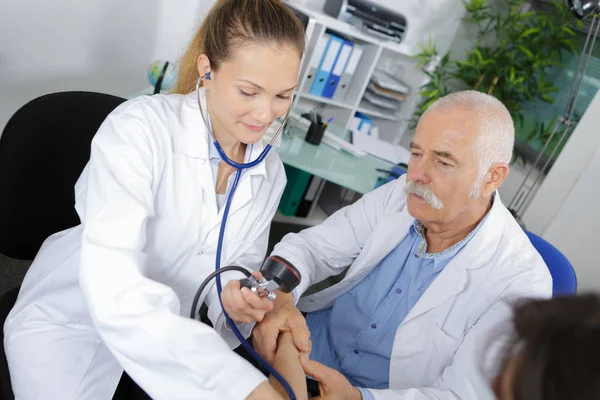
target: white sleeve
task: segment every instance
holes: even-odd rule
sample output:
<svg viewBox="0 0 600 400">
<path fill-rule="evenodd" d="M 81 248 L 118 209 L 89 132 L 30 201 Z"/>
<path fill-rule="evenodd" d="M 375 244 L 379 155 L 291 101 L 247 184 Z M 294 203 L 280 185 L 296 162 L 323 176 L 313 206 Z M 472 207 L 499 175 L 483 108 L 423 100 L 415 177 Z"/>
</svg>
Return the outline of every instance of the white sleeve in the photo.
<svg viewBox="0 0 600 400">
<path fill-rule="evenodd" d="M 194 399 L 204 398 L 245 399 L 265 378 L 261 373 L 232 351 L 224 340 L 211 328 L 197 321 L 180 316 L 180 301 L 172 288 L 144 277 L 147 220 L 153 217 L 153 146 L 140 115 L 133 116 L 121 107 L 120 113 L 114 113 L 104 122 L 93 141 L 87 172 L 87 186 L 82 211 L 83 235 L 80 274 L 80 285 L 96 328 L 102 339 L 130 376 L 154 399 Z"/>
<path fill-rule="evenodd" d="M 397 183 L 393 182 L 368 193 L 352 205 L 343 208 L 335 213 L 321 224 L 304 230 L 298 233 L 287 234 L 275 248 L 272 254 L 280 256 L 292 263 L 301 273 L 302 281 L 295 291 L 298 299 L 312 284 L 341 273 L 360 253 L 364 245 L 383 214 Z"/>
<path fill-rule="evenodd" d="M 490 390 L 490 384 L 493 376 L 489 376 L 492 363 L 496 366 L 506 348 L 505 346 L 512 334 L 512 308 L 515 302 L 524 298 L 546 298 L 551 296 L 551 282 L 546 275 L 533 276 L 529 275 L 520 278 L 520 280 L 504 291 L 500 297 L 466 334 L 460 346 L 456 352 L 451 365 L 444 369 L 441 377 L 431 387 L 424 387 L 395 390 L 390 389 L 382 390 L 368 389 L 376 400 L 492 400 L 496 398 Z"/>
</svg>

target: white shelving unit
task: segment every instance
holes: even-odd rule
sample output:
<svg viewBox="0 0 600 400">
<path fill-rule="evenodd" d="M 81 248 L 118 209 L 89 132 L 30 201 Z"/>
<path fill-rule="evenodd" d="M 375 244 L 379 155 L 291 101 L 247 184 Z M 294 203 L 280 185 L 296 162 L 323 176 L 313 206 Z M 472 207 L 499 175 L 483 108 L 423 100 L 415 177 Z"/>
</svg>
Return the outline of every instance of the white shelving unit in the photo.
<svg viewBox="0 0 600 400">
<path fill-rule="evenodd" d="M 289 0 L 285 3 L 310 18 L 306 31 L 307 37 L 306 51 L 301 65 L 299 84 L 294 100 L 293 107 L 300 110 L 315 109 L 326 118 L 334 116 L 335 123 L 348 128 L 355 113 L 360 112 L 373 119 L 373 124 L 379 128 L 379 138 L 394 144 L 399 144 L 408 127 L 411 118 L 419 102 L 419 89 L 427 77 L 416 65 L 416 61 L 407 46 L 366 34 L 356 27 L 327 15 L 320 10 L 312 9 Z M 363 47 L 364 52 L 343 102 L 309 94 L 311 82 L 308 78 L 308 66 L 316 44 L 321 36 L 329 32 L 342 36 Z M 386 110 L 375 106 L 364 100 L 363 96 L 375 69 L 382 70 L 406 84 L 410 91 L 398 110 Z"/>
<path fill-rule="evenodd" d="M 351 110 L 354 108 L 352 106 L 346 103 L 333 100 L 328 98 L 324 98 L 319 96 L 312 95 L 308 93 L 298 93 L 299 98 L 304 98 L 308 100 L 322 103 L 336 107 L 349 110 Z"/>
</svg>

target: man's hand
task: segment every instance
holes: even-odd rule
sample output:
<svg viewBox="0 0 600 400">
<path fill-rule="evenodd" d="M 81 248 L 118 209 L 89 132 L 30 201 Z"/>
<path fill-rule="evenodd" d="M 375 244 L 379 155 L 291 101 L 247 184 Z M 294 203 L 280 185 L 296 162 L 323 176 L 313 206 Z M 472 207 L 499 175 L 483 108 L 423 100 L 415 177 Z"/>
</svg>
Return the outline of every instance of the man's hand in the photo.
<svg viewBox="0 0 600 400">
<path fill-rule="evenodd" d="M 310 334 L 307 327 L 305 318 L 296 307 L 294 301 L 293 294 L 280 292 L 278 290 L 273 310 L 267 313 L 262 321 L 254 327 L 253 336 L 253 345 L 258 352 L 265 360 L 271 364 L 273 363 L 275 354 L 277 347 L 277 340 L 280 332 L 291 332 L 296 346 L 302 357 L 307 359 L 311 349 L 310 338 Z"/>
<path fill-rule="evenodd" d="M 352 386 L 348 380 L 343 375 L 337 371 L 315 361 L 307 361 L 303 359 L 301 360 L 305 373 L 319 382 L 320 396 L 312 399 L 315 400 L 362 400 L 362 394 L 357 388 Z"/>
<path fill-rule="evenodd" d="M 273 303 L 267 298 L 258 296 L 246 287 L 241 288 L 240 281 L 236 280 L 232 280 L 227 285 L 221 294 L 221 298 L 223 307 L 232 320 L 236 322 L 250 323 L 255 321 L 259 322 L 263 320 L 267 312 L 273 309 Z M 262 281 L 262 276 L 259 271 L 252 274 Z"/>
</svg>

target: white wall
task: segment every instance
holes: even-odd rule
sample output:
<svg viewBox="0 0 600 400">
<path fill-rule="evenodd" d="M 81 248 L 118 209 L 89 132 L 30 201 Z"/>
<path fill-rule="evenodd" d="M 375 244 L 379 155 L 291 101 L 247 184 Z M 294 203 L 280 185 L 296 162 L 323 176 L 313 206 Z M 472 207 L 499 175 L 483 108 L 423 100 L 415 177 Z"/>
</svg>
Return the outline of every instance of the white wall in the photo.
<svg viewBox="0 0 600 400">
<path fill-rule="evenodd" d="M 595 153 L 576 181 L 564 202 L 543 233 L 544 238 L 558 247 L 573 264 L 578 278 L 578 288 L 580 292 L 589 290 L 600 291 L 600 151 L 600 147 L 597 147 Z M 598 121 L 598 112 L 595 117 Z"/>
<path fill-rule="evenodd" d="M 407 19 L 408 28 L 403 43 L 407 45 L 413 50 L 419 52 L 417 44 L 426 44 L 430 35 L 441 54 L 445 53 L 450 47 L 461 24 L 461 19 L 464 15 L 464 7 L 460 0 L 369 0 L 374 3 L 400 13 Z M 326 0 L 287 0 L 293 3 L 303 4 L 313 9 L 321 9 Z"/>
<path fill-rule="evenodd" d="M 589 106 L 555 163 L 525 214 L 524 219 L 529 229 L 538 234 L 543 234 L 547 229 L 567 199 L 568 195 L 572 191 L 600 146 L 600 135 L 598 131 L 600 124 L 600 92 L 598 92 Z M 595 182 L 596 186 L 600 184 L 600 176 Z M 593 180 L 588 184 L 594 184 Z"/>
<path fill-rule="evenodd" d="M 38 96 L 56 91 L 75 90 L 97 91 L 127 97 L 147 86 L 146 71 L 149 64 L 158 59 L 176 60 L 198 25 L 201 18 L 215 0 L 87 0 L 83 1 L 63 0 L 2 0 L 0 7 L 0 132 L 12 114 L 22 105 Z M 414 0 L 399 2 L 392 0 L 374 0 L 382 5 L 402 12 L 408 19 L 409 27 L 405 42 L 414 46 L 425 41 L 430 33 L 442 52 L 450 46 L 464 11 L 460 0 Z M 322 4 L 324 0 L 291 0 L 301 2 L 315 2 Z"/>
<path fill-rule="evenodd" d="M 598 128 L 600 124 L 600 92 L 598 92 L 580 121 L 533 200 L 523 218 L 527 228 L 540 235 L 561 250 L 572 263 L 578 276 L 580 290 L 600 290 L 600 133 Z"/>
<path fill-rule="evenodd" d="M 146 71 L 149 64 L 158 59 L 175 61 L 195 30 L 200 19 L 212 4 L 213 0 L 87 0 L 83 1 L 63 0 L 2 0 L 0 7 L 0 132 L 8 119 L 21 105 L 38 96 L 52 92 L 70 90 L 84 90 L 97 91 L 127 97 L 148 85 Z"/>
</svg>

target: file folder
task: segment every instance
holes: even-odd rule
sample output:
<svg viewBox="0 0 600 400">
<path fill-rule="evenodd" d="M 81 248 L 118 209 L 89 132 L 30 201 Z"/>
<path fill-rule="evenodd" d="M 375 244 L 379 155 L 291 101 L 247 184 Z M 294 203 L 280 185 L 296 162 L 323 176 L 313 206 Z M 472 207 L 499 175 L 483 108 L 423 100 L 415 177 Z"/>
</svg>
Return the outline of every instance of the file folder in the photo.
<svg viewBox="0 0 600 400">
<path fill-rule="evenodd" d="M 317 74 L 322 59 L 325 53 L 326 48 L 330 38 L 329 34 L 325 33 L 317 42 L 312 53 L 304 86 L 303 92 L 309 92 L 311 88 Z"/>
<path fill-rule="evenodd" d="M 287 183 L 281 197 L 278 209 L 284 215 L 291 216 L 295 215 L 304 197 L 304 195 L 310 182 L 312 175 L 305 171 L 284 164 L 284 168 L 287 176 Z"/>
<path fill-rule="evenodd" d="M 354 74 L 355 73 L 362 56 L 363 52 L 363 46 L 355 44 L 351 55 L 341 78 L 339 82 L 336 90 L 332 99 L 338 101 L 342 101 L 345 99 L 346 95 Z"/>
<path fill-rule="evenodd" d="M 352 119 L 351 123 L 349 128 L 351 131 L 358 130 L 362 120 L 360 117 L 355 115 Z"/>
<path fill-rule="evenodd" d="M 311 87 L 310 94 L 317 96 L 322 96 L 330 75 L 343 43 L 344 40 L 330 33 L 330 38 L 324 55 L 322 59 L 315 79 Z"/>
<path fill-rule="evenodd" d="M 371 118 L 359 112 L 356 112 L 355 116 L 361 119 L 358 127 L 356 130 L 366 135 L 369 135 L 369 132 L 373 124 L 373 122 Z"/>
<path fill-rule="evenodd" d="M 350 57 L 354 44 L 348 40 L 344 40 L 344 42 L 340 51 L 337 59 L 335 63 L 327 84 L 323 92 L 323 97 L 329 98 L 333 98 L 333 96 Z"/>
</svg>

